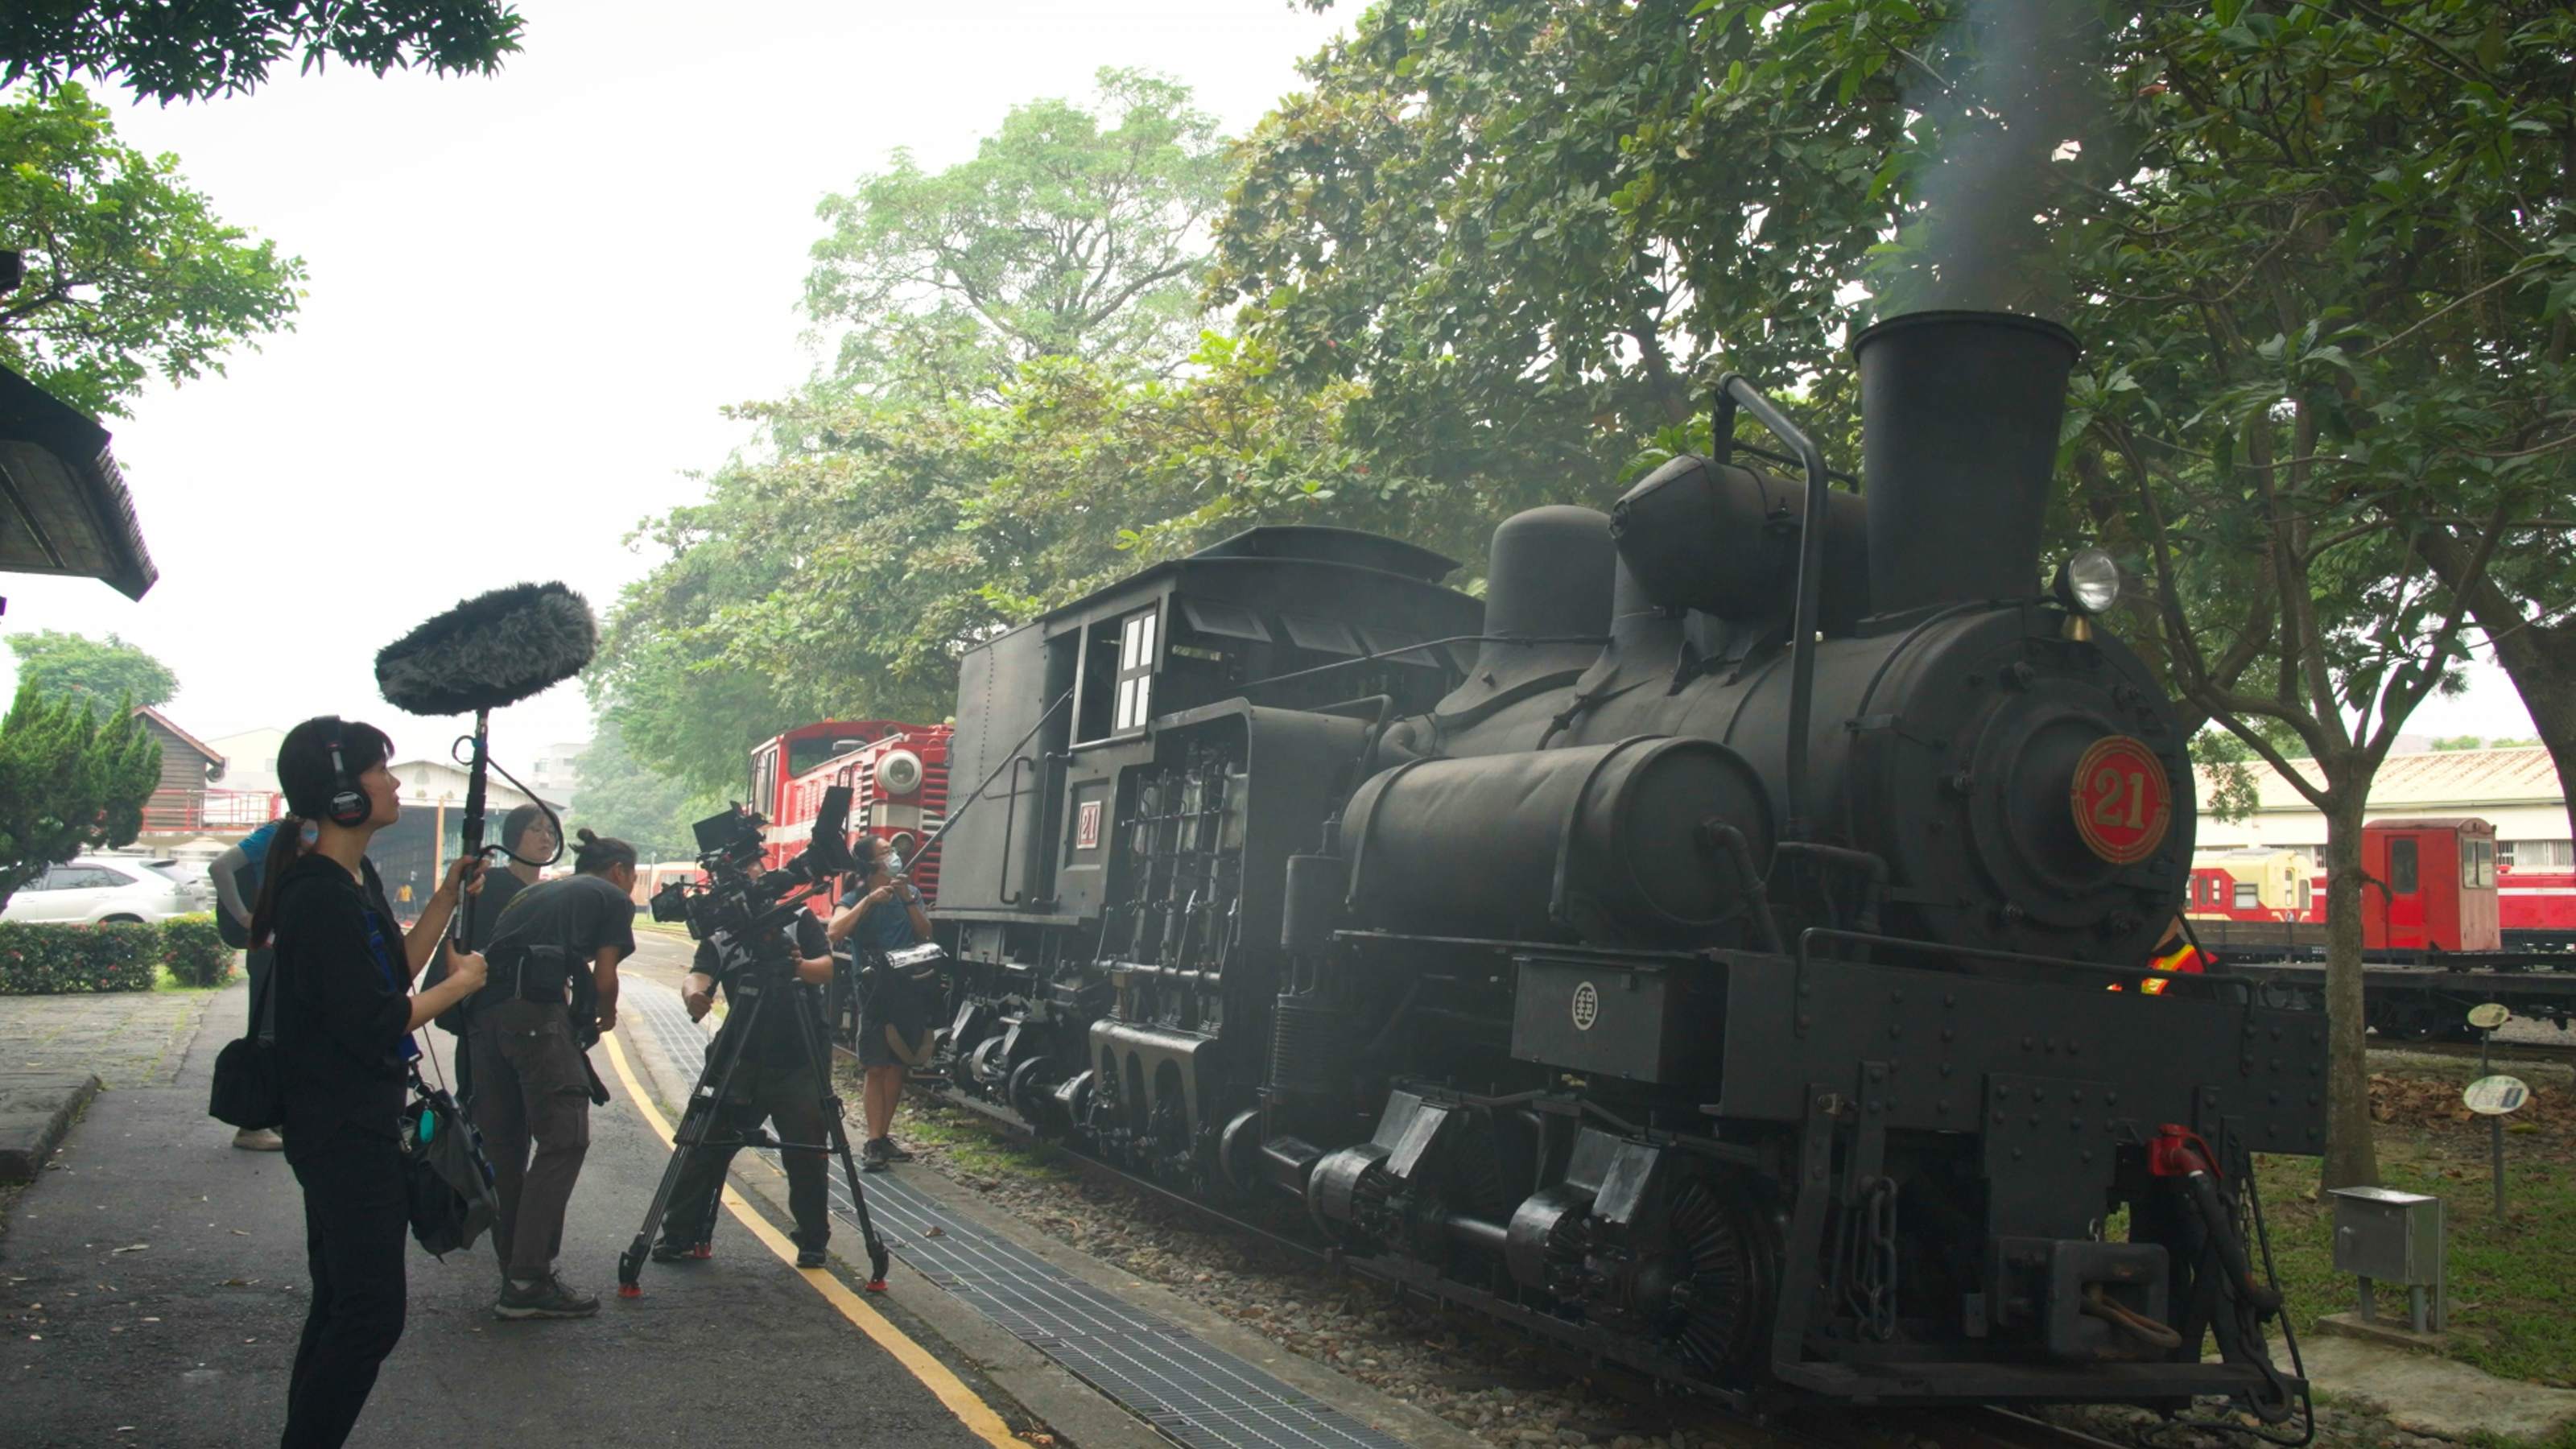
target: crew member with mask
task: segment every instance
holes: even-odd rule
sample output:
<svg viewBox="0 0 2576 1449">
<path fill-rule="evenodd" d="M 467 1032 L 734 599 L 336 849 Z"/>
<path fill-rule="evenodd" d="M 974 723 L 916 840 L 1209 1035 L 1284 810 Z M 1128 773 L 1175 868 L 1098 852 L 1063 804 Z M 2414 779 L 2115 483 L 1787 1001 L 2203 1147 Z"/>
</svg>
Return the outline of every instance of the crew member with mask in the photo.
<svg viewBox="0 0 2576 1449">
<path fill-rule="evenodd" d="M 877 1172 L 914 1156 L 893 1142 L 891 1125 L 908 1071 L 928 1061 L 932 1045 L 931 998 L 920 986 L 883 971 L 879 982 L 862 1002 L 858 1032 L 858 1052 L 863 1071 L 862 1109 L 868 1137 L 862 1152 L 864 1171 Z M 887 953 L 920 944 L 930 939 L 931 923 L 918 891 L 899 873 L 891 842 L 879 837 L 862 837 L 858 846 L 863 864 L 862 883 L 846 893 L 826 935 L 835 943 L 848 939 L 859 953 Z"/>
<path fill-rule="evenodd" d="M 770 1122 L 780 1144 L 800 1267 L 823 1267 L 830 1230 L 826 1181 L 828 1141 L 821 1097 L 825 1087 L 806 1048 L 804 1018 L 820 1021 L 817 989 L 831 982 L 834 964 L 821 920 L 800 908 L 790 929 L 791 940 L 772 944 L 788 949 L 792 980 L 760 978 L 761 989 L 773 993 L 761 1008 L 753 1038 L 743 1043 L 719 1118 L 707 1125 L 707 1146 L 691 1153 L 674 1188 L 652 1259 L 663 1263 L 707 1258 L 725 1172 L 744 1134 Z M 729 1007 L 723 1033 L 740 1031 L 748 1009 L 736 993 L 747 972 L 761 970 L 747 961 L 727 961 L 734 943 L 720 931 L 698 944 L 691 973 L 683 983 L 683 1001 L 693 1021 L 704 1019 L 720 981 Z M 710 1056 L 725 1043 L 722 1033 L 709 1047 Z"/>
<path fill-rule="evenodd" d="M 565 1283 L 554 1269 L 568 1204 L 589 1144 L 591 1101 L 584 1046 L 615 1026 L 619 964 L 635 950 L 632 898 L 638 856 L 633 845 L 583 830 L 574 854 L 575 875 L 523 887 L 500 917 L 486 953 L 490 978 L 473 999 L 469 1044 L 476 1087 L 475 1117 L 495 1170 L 498 1211 L 492 1237 L 506 1276 L 494 1313 L 505 1320 L 585 1317 L 598 1311 L 598 1299 Z"/>
</svg>

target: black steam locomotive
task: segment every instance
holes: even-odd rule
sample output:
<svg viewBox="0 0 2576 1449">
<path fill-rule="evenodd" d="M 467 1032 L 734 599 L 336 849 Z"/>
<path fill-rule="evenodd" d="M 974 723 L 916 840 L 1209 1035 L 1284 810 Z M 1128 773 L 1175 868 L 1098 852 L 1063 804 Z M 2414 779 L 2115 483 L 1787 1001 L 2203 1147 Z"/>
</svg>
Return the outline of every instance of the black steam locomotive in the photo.
<svg viewBox="0 0 2576 1449">
<path fill-rule="evenodd" d="M 2277 1308 L 2249 1228 L 2250 1153 L 2320 1149 L 2323 1022 L 2219 973 L 2142 991 L 2144 959 L 2181 899 L 2195 828 L 2183 729 L 2147 668 L 2094 622 L 2118 587 L 2107 558 L 2079 556 L 2041 586 L 2041 525 L 2075 339 L 2054 324 L 1999 314 L 1925 313 L 1888 320 L 1858 337 L 1868 494 L 1834 490 L 1818 450 L 1742 378 L 1721 385 L 1716 458 L 1677 458 L 1602 512 L 1541 507 L 1495 531 L 1482 601 L 1441 586 L 1453 563 L 1403 541 L 1322 527 L 1265 527 L 1139 574 L 975 648 L 963 661 L 952 769 L 993 786 L 946 838 L 938 908 L 957 968 L 946 1062 L 958 1088 L 1036 1129 L 1186 1194 L 1294 1197 L 1362 1266 L 1677 1380 L 1720 1390 L 1884 1403 L 2115 1400 L 2166 1405 L 2218 1394 L 2279 1420 L 2302 1396 L 2264 1342 Z M 1788 451 L 1731 446 L 1740 407 Z"/>
</svg>

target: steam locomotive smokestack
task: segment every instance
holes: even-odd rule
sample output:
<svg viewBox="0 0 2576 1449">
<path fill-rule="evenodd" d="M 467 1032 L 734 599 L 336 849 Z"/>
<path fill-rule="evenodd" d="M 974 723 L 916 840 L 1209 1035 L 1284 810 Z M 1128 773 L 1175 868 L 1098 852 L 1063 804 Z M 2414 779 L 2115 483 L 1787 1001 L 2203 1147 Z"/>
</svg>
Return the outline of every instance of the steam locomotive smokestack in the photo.
<svg viewBox="0 0 2576 1449">
<path fill-rule="evenodd" d="M 1882 615 L 1961 600 L 2027 597 L 2039 592 L 2038 557 L 2069 372 L 2080 348 L 2072 333 L 2049 321 L 2005 313 L 1931 310 L 1888 319 L 1862 332 L 1853 344 L 1862 387 L 1864 468 L 1871 608 Z"/>
</svg>

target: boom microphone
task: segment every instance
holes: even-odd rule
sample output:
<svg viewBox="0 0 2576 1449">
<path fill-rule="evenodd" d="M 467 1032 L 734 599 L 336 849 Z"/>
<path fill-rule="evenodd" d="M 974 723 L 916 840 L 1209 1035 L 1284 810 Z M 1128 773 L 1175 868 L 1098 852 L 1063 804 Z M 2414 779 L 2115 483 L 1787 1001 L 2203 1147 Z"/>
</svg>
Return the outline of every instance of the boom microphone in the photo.
<svg viewBox="0 0 2576 1449">
<path fill-rule="evenodd" d="M 376 676 L 385 700 L 406 712 L 432 716 L 482 712 L 521 700 L 581 671 L 591 661 L 597 645 L 597 624 L 584 598 L 561 583 L 518 584 L 469 599 L 422 624 L 377 654 Z"/>
<path fill-rule="evenodd" d="M 562 583 L 514 585 L 472 598 L 429 620 L 378 653 L 375 670 L 382 695 L 397 708 L 419 715 L 474 714 L 468 786 L 461 829 L 463 858 L 478 859 L 483 853 L 490 711 L 525 698 L 579 672 L 592 660 L 597 644 L 597 624 L 585 600 Z M 478 897 L 467 895 L 454 919 L 456 941 L 471 941 Z M 560 853 L 562 836 L 560 821 L 553 821 Z M 466 1079 L 459 1074 L 460 1096 L 467 1095 Z M 554 811 L 536 799 L 551 821 Z"/>
</svg>

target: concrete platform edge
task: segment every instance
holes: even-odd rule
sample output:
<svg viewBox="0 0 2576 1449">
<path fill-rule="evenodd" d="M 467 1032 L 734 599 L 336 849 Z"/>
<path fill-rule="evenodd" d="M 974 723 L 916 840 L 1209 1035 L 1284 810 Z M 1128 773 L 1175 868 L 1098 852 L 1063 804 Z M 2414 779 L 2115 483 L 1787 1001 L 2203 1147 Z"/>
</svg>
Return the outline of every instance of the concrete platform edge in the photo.
<svg viewBox="0 0 2576 1449">
<path fill-rule="evenodd" d="M 78 1115 L 102 1088 L 97 1075 L 64 1073 L 62 1077 L 64 1094 L 46 1106 L 15 1108 L 0 1118 L 0 1183 L 31 1183 L 57 1146 L 65 1139 Z"/>
<path fill-rule="evenodd" d="M 996 1326 L 980 1312 L 896 1259 L 890 1272 L 888 1295 L 1026 1413 L 1072 1449 L 1170 1449 L 1171 1441 L 1034 1348 Z M 624 1032 L 623 1041 L 644 1069 L 647 1082 L 674 1122 L 679 1114 L 672 1107 L 696 1080 L 695 1072 L 682 1074 L 645 1032 Z M 748 1172 L 737 1166 L 730 1180 L 781 1225 L 790 1221 L 783 1176 L 755 1164 Z M 851 1278 L 864 1278 L 864 1253 L 847 1227 L 836 1235 L 834 1253 L 843 1263 L 858 1265 Z"/>
</svg>

